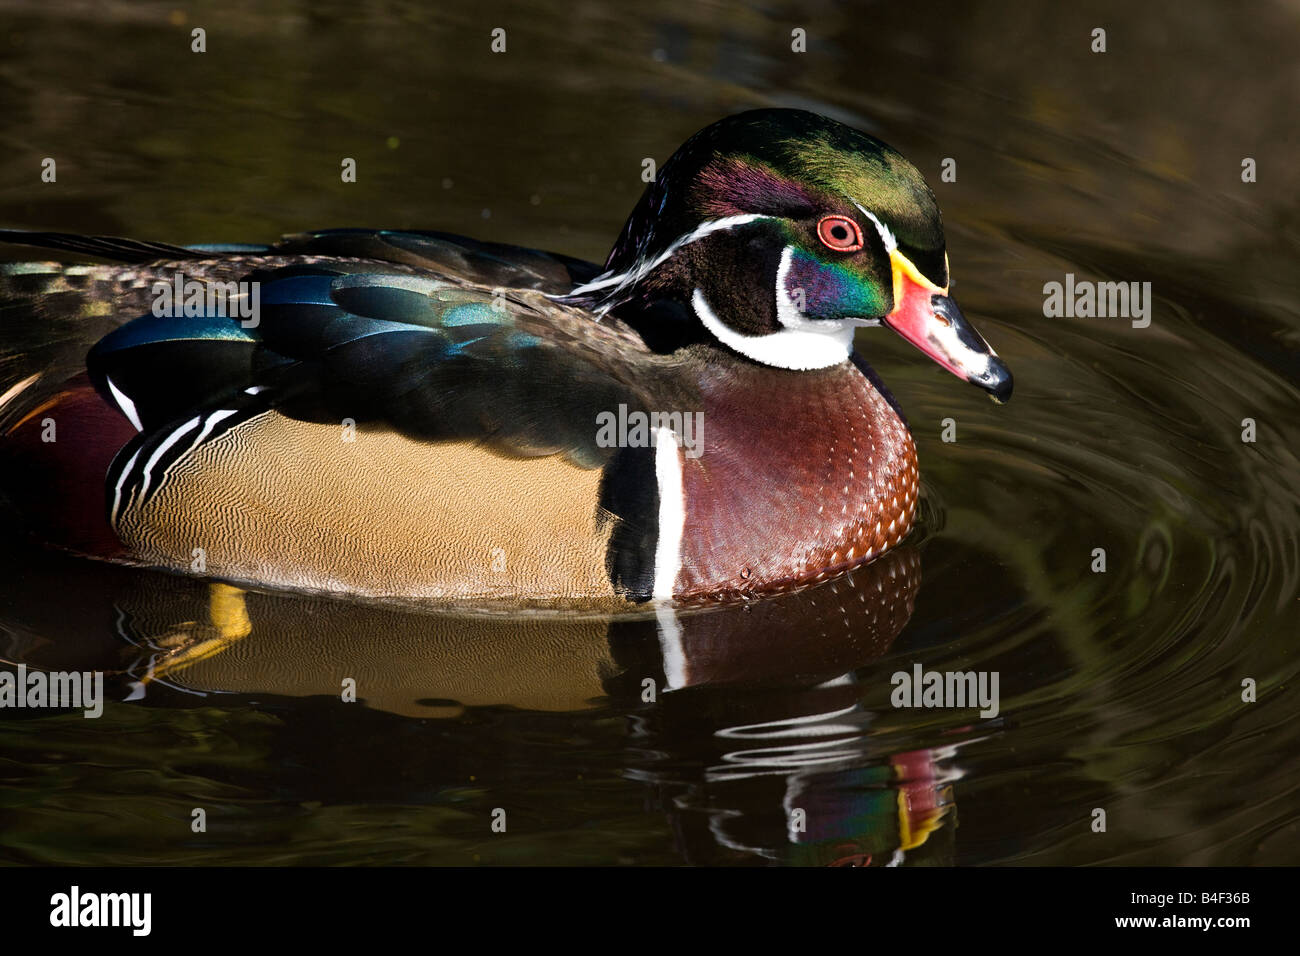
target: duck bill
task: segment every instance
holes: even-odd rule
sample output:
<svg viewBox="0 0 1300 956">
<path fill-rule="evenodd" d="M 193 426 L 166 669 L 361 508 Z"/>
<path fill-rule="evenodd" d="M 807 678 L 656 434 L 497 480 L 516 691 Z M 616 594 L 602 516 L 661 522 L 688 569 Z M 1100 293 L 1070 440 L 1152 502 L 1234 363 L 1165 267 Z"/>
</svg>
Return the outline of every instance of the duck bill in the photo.
<svg viewBox="0 0 1300 956">
<path fill-rule="evenodd" d="M 936 286 L 923 276 L 904 255 L 895 250 L 891 254 L 893 264 L 895 309 L 884 319 L 884 323 L 940 365 L 959 377 L 983 389 L 998 403 L 1006 402 L 1012 393 L 1013 380 L 1009 369 L 963 315 L 947 291 Z"/>
</svg>

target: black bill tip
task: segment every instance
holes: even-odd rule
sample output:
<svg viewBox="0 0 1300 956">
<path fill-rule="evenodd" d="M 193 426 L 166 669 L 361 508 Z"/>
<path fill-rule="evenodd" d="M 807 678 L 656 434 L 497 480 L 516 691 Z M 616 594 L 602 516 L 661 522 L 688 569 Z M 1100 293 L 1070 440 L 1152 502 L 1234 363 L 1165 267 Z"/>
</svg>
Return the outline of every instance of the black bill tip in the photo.
<svg viewBox="0 0 1300 956">
<path fill-rule="evenodd" d="M 990 355 L 987 368 L 982 374 L 970 380 L 985 390 L 993 401 L 999 404 L 1005 404 L 1011 397 L 1014 382 L 1012 374 L 1004 362 L 997 355 Z"/>
</svg>

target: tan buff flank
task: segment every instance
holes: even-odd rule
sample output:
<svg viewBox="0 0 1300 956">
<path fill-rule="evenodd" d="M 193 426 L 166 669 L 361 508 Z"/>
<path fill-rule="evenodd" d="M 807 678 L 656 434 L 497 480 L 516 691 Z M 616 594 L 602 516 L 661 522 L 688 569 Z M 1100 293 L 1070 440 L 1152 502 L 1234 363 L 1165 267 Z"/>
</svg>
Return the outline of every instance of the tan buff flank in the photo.
<svg viewBox="0 0 1300 956">
<path fill-rule="evenodd" d="M 298 422 L 273 411 L 232 429 L 178 463 L 151 501 L 123 512 L 118 533 L 142 561 L 189 570 L 196 547 L 205 550 L 206 575 L 275 586 L 418 598 L 551 598 L 601 601 L 613 597 L 604 565 L 609 529 L 597 527 L 599 470 L 583 470 L 556 456 L 511 459 L 471 444 L 419 443 L 387 430 L 357 428 L 353 442 L 344 442 L 342 425 Z"/>
</svg>

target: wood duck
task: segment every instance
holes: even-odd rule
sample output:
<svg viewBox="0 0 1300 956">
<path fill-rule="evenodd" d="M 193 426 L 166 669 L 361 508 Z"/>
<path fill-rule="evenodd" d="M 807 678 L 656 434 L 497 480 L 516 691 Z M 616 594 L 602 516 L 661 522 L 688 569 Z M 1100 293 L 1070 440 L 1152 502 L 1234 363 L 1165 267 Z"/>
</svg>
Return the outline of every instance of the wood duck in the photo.
<svg viewBox="0 0 1300 956">
<path fill-rule="evenodd" d="M 271 246 L 180 246 L 102 237 L 7 231 L 0 239 L 112 260 L 112 265 L 9 264 L 0 275 L 0 453 L 3 490 L 45 540 L 85 554 L 245 584 L 388 599 L 495 600 L 611 606 L 728 600 L 800 588 L 878 557 L 909 534 L 919 494 L 915 445 L 893 399 L 853 346 L 858 327 L 886 326 L 1000 402 L 1010 397 L 1011 373 L 948 297 L 948 266 L 938 207 L 920 172 L 883 142 L 814 113 L 772 108 L 728 116 L 693 135 L 662 167 L 635 207 L 602 268 L 565 256 L 440 233 L 349 229 L 293 235 Z"/>
</svg>

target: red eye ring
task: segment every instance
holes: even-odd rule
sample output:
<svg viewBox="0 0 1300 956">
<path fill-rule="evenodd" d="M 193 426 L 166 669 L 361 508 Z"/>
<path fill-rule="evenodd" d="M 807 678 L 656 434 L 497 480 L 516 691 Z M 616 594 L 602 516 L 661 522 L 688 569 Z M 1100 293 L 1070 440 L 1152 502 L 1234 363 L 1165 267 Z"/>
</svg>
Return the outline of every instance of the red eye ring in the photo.
<svg viewBox="0 0 1300 956">
<path fill-rule="evenodd" d="M 838 214 L 829 214 L 821 218 L 817 224 L 817 234 L 822 243 L 828 248 L 838 252 L 852 252 L 860 250 L 864 247 L 863 234 L 858 224 L 850 217 Z"/>
</svg>

